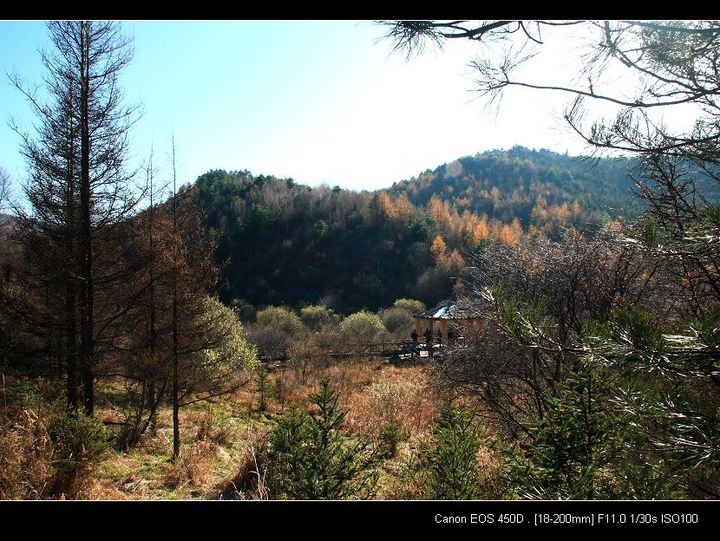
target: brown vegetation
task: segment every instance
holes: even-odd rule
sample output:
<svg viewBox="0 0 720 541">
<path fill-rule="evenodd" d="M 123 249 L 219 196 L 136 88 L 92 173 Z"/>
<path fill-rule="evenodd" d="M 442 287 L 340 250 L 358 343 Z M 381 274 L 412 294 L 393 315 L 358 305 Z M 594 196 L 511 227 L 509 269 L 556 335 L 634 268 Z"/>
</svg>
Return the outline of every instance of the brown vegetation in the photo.
<svg viewBox="0 0 720 541">
<path fill-rule="evenodd" d="M 259 412 L 257 390 L 248 386 L 211 405 L 194 404 L 181 411 L 181 421 L 187 435 L 178 460 L 174 464 L 170 459 L 172 433 L 171 410 L 165 403 L 159 407 L 156 430 L 143 435 L 136 446 L 127 450 L 110 449 L 99 457 L 88 457 L 72 470 L 59 470 L 55 460 L 57 444 L 51 439 L 49 406 L 9 406 L 4 409 L 0 445 L 0 497 L 4 499 L 48 498 L 131 499 L 266 499 L 268 495 L 264 477 L 266 472 L 265 456 L 266 436 L 275 424 L 275 420 L 295 403 L 306 409 L 321 380 L 328 379 L 341 396 L 341 408 L 348 410 L 346 425 L 348 435 L 367 441 L 379 449 L 384 445 L 383 427 L 398 425 L 399 442 L 397 454 L 383 459 L 378 498 L 422 497 L 422 480 L 407 481 L 413 458 L 429 435 L 429 429 L 439 408 L 441 398 L 430 386 L 429 368 L 425 366 L 394 366 L 378 360 L 362 359 L 349 362 L 326 362 L 317 355 L 304 369 L 289 362 L 272 368 L 268 376 L 267 412 Z M 98 386 L 98 418 L 106 423 L 108 442 L 122 430 L 123 415 L 114 403 L 115 397 L 122 395 L 122 384 L 105 382 Z"/>
</svg>

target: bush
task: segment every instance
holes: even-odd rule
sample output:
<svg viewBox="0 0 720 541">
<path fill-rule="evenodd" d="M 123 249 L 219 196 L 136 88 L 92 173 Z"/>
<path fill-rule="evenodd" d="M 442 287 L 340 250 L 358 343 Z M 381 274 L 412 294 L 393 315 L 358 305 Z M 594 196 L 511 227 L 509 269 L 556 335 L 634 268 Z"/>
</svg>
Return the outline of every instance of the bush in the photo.
<svg viewBox="0 0 720 541">
<path fill-rule="evenodd" d="M 307 333 L 307 329 L 300 318 L 293 312 L 285 308 L 270 306 L 258 312 L 256 323 L 248 327 L 248 338 L 262 350 L 269 351 L 276 349 L 287 349 L 292 341 Z"/>
<path fill-rule="evenodd" d="M 103 424 L 96 419 L 80 413 L 76 414 L 64 412 L 56 416 L 50 428 L 50 434 L 55 445 L 55 457 L 62 460 L 82 460 L 99 458 L 109 446 Z"/>
<path fill-rule="evenodd" d="M 474 499 L 478 497 L 480 488 L 479 467 L 477 458 L 481 445 L 481 432 L 474 422 L 473 416 L 464 409 L 445 406 L 439 419 L 433 427 L 433 445 L 426 448 L 423 455 L 426 470 L 427 488 L 427 497 L 431 499 L 447 499 L 451 500 Z"/>
<path fill-rule="evenodd" d="M 384 325 L 390 333 L 399 334 L 410 334 L 414 321 L 411 312 L 405 309 L 393 307 L 385 310 L 382 313 L 382 320 Z"/>
<path fill-rule="evenodd" d="M 321 305 L 303 307 L 300 311 L 300 317 L 306 326 L 311 330 L 317 332 L 326 331 L 336 326 L 339 318 L 331 308 Z"/>
<path fill-rule="evenodd" d="M 259 411 L 263 412 L 268 410 L 268 404 L 267 400 L 270 394 L 270 386 L 267 369 L 264 366 L 260 365 L 256 371 L 257 379 L 257 391 L 259 395 Z"/>
<path fill-rule="evenodd" d="M 641 428 L 642 418 L 639 414 L 630 420 L 623 411 L 617 410 L 610 395 L 611 381 L 601 371 L 585 366 L 581 372 L 570 375 L 565 383 L 558 386 L 558 396 L 548 398 L 548 410 L 545 417 L 535 423 L 531 430 L 533 442 L 524 453 L 517 451 L 506 459 L 504 469 L 511 496 L 546 499 L 581 499 L 674 498 L 682 495 L 682 483 L 664 461 L 645 454 L 649 444 L 645 428 Z"/>
<path fill-rule="evenodd" d="M 254 306 L 250 303 L 244 299 L 234 299 L 230 304 L 231 309 L 235 312 L 238 318 L 241 322 L 246 323 L 250 322 L 254 320 L 256 316 L 256 310 Z"/>
<path fill-rule="evenodd" d="M 298 335 L 306 331 L 305 326 L 300 318 L 293 312 L 287 308 L 281 307 L 270 306 L 257 312 L 256 319 L 257 324 L 263 326 L 268 326 L 281 331 L 287 335 L 292 336 Z"/>
<path fill-rule="evenodd" d="M 318 412 L 312 414 L 301 411 L 297 406 L 282 417 L 270 435 L 269 466 L 270 484 L 275 495 L 295 499 L 332 499 L 365 498 L 374 495 L 378 475 L 375 470 L 378 460 L 376 453 L 369 451 L 365 443 L 352 441 L 341 433 L 347 412 L 338 408 L 338 394 L 330 389 L 328 381 L 323 381 L 319 392 L 310 397 Z"/>
<path fill-rule="evenodd" d="M 55 495 L 73 497 L 79 494 L 89 481 L 90 473 L 95 464 L 102 456 L 109 447 L 104 425 L 96 419 L 80 413 L 63 412 L 56 415 L 50 427 L 49 433 L 53 444 L 53 462 L 56 468 L 56 473 L 51 493 Z"/>
<path fill-rule="evenodd" d="M 211 404 L 206 406 L 204 415 L 200 420 L 198 426 L 195 439 L 198 441 L 205 440 L 213 443 L 217 445 L 230 445 L 232 437 L 230 419 L 226 413 L 221 409 Z"/>
<path fill-rule="evenodd" d="M 418 300 L 410 299 L 397 299 L 391 307 L 394 308 L 404 310 L 408 312 L 412 315 L 422 312 L 426 310 L 425 304 Z"/>
<path fill-rule="evenodd" d="M 383 450 L 383 456 L 386 458 L 394 458 L 397 454 L 398 444 L 405 439 L 406 435 L 404 434 L 401 426 L 395 423 L 391 423 L 384 425 L 380 432 L 380 437 L 379 435 Z"/>
<path fill-rule="evenodd" d="M 67 412 L 57 400 L 51 401 L 48 396 L 59 394 L 53 385 L 44 380 L 19 379 L 7 387 L 3 402 L 8 404 L 0 410 L 0 499 L 37 499 L 57 497 L 75 498 L 88 486 L 91 470 L 109 447 L 105 429 L 101 422 L 84 415 Z"/>
<path fill-rule="evenodd" d="M 296 374 L 300 376 L 300 381 L 304 384 L 309 373 L 322 367 L 327 366 L 329 359 L 323 347 L 322 348 L 313 335 L 305 339 L 292 342 L 288 351 L 289 356 L 288 367 L 294 370 Z"/>
<path fill-rule="evenodd" d="M 255 344 L 261 353 L 268 352 L 272 352 L 277 349 L 287 349 L 292 341 L 292 337 L 280 329 L 269 326 L 265 326 L 254 324 L 248 327 L 247 336 L 250 341 Z"/>
<path fill-rule="evenodd" d="M 11 385 L 5 389 L 4 399 L 6 403 L 24 407 L 39 406 L 43 398 L 39 388 L 30 378 L 20 377 Z"/>
<path fill-rule="evenodd" d="M 359 336 L 366 338 L 371 338 L 377 333 L 386 331 L 385 327 L 380 317 L 376 314 L 365 311 L 360 311 L 349 316 L 340 323 L 340 330 L 345 334 L 349 334 Z"/>
</svg>

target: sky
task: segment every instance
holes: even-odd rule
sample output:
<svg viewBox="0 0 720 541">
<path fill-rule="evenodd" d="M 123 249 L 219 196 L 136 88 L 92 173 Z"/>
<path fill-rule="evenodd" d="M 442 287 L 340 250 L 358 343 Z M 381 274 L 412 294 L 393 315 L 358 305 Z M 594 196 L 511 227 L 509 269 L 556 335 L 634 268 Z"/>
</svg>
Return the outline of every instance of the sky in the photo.
<svg viewBox="0 0 720 541">
<path fill-rule="evenodd" d="M 249 170 L 254 174 L 271 174 L 314 186 L 322 184 L 360 190 L 383 188 L 457 158 L 490 149 L 520 145 L 576 154 L 584 150 L 580 142 L 560 126 L 559 116 L 566 97 L 520 90 L 506 93 L 499 109 L 488 108 L 473 90 L 473 71 L 467 66 L 477 51 L 475 44 L 462 40 L 451 41 L 442 51 L 430 50 L 410 60 L 392 51 L 392 41 L 382 38 L 386 29 L 370 21 L 147 21 L 124 21 L 124 31 L 134 38 L 135 56 L 121 78 L 127 104 L 142 104 L 143 116 L 133 128 L 130 162 L 139 165 L 153 148 L 156 162 L 167 172 L 171 136 L 175 136 L 179 178 L 188 183 L 210 169 Z M 38 50 L 49 45 L 44 22 L 0 21 L 0 163 L 17 186 L 24 177 L 25 166 L 19 152 L 19 137 L 7 125 L 12 118 L 24 129 L 31 129 L 33 119 L 28 105 L 4 74 L 16 72 L 29 84 L 41 83 L 43 74 Z"/>
</svg>

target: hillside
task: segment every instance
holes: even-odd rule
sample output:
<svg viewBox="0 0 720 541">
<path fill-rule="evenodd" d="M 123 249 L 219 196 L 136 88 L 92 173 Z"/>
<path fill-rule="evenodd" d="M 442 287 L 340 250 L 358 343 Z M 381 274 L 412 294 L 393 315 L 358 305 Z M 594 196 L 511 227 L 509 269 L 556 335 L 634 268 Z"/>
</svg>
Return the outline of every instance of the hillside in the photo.
<svg viewBox="0 0 720 541">
<path fill-rule="evenodd" d="M 639 201 L 629 196 L 633 184 L 626 174 L 631 162 L 627 159 L 607 159 L 589 160 L 545 150 L 532 150 L 518 146 L 506 151 L 496 150 L 479 153 L 472 157 L 464 157 L 421 174 L 415 178 L 395 183 L 387 192 L 394 194 L 405 193 L 414 205 L 428 206 L 434 196 L 460 209 L 466 209 L 508 222 L 518 218 L 525 229 L 533 223 L 532 210 L 539 204 L 551 208 L 576 202 L 593 221 L 603 221 L 619 216 L 636 216 L 641 209 Z"/>
<path fill-rule="evenodd" d="M 342 313 L 387 306 L 400 297 L 415 297 L 430 305 L 453 293 L 454 278 L 462 273 L 466 255 L 482 242 L 494 238 L 512 244 L 526 231 L 556 236 L 569 225 L 588 230 L 617 215 L 630 215 L 638 211 L 628 194 L 630 182 L 623 173 L 628 161 L 599 160 L 596 165 L 547 151 L 533 151 L 518 147 L 508 151 L 493 151 L 440 166 L 436 170 L 395 184 L 387 191 L 359 192 L 327 187 L 311 188 L 271 176 L 253 176 L 249 171 L 210 171 L 196 180 L 197 195 L 205 210 L 207 225 L 218 238 L 217 260 L 224 265 L 219 293 L 225 302 L 241 300 L 256 307 L 283 304 L 292 306 L 323 303 Z"/>
</svg>

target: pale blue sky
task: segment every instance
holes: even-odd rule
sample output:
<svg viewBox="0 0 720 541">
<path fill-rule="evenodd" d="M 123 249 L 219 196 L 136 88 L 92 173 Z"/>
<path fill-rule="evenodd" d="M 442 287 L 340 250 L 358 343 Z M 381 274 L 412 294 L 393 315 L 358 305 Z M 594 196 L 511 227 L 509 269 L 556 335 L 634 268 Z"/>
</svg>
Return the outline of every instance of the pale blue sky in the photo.
<svg viewBox="0 0 720 541">
<path fill-rule="evenodd" d="M 429 52 L 408 62 L 401 55 L 391 54 L 392 42 L 380 39 L 386 30 L 370 21 L 124 22 L 125 31 L 134 37 L 135 57 L 122 78 L 127 103 L 141 103 L 146 113 L 133 130 L 132 148 L 135 161 L 143 159 L 154 144 L 156 159 L 166 168 L 170 137 L 174 129 L 181 180 L 188 183 L 209 169 L 248 169 L 254 173 L 293 177 L 296 181 L 312 185 L 323 183 L 357 189 L 381 188 L 462 156 L 493 148 L 506 148 L 515 144 L 578 153 L 582 148 L 577 140 L 558 128 L 557 115 L 565 101 L 560 97 L 518 92 L 505 97 L 498 115 L 487 111 L 473 93 L 472 72 L 466 67 L 474 52 L 471 43 L 452 42 L 442 52 Z M 42 70 L 37 49 L 47 45 L 47 33 L 43 22 L 0 22 L 0 70 L 20 73 L 27 82 L 41 82 Z M 28 106 L 2 73 L 0 81 L 0 164 L 16 182 L 23 179 L 24 166 L 18 151 L 18 138 L 6 124 L 13 115 L 26 128 L 32 123 Z"/>
</svg>

